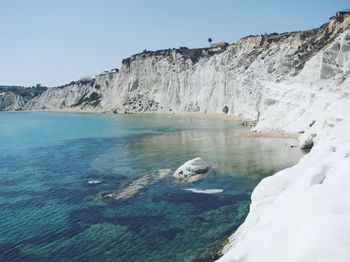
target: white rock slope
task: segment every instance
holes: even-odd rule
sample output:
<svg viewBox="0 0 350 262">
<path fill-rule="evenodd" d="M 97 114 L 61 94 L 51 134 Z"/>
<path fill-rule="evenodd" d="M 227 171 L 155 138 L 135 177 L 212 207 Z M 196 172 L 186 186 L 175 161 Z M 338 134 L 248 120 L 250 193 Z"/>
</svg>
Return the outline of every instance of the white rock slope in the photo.
<svg viewBox="0 0 350 262">
<path fill-rule="evenodd" d="M 290 132 L 304 132 L 300 138 L 301 146 L 312 141 L 314 145 L 310 153 L 306 156 L 296 165 L 263 180 L 253 192 L 249 215 L 244 223 L 235 234 L 231 235 L 230 242 L 224 249 L 225 255 L 218 261 L 259 261 L 263 262 L 280 261 L 350 261 L 350 131 L 350 99 L 349 95 L 350 87 L 350 36 L 348 24 L 347 29 L 331 44 L 311 58 L 298 76 L 289 78 L 282 82 L 271 84 L 268 89 L 274 90 L 276 103 L 265 109 L 256 128 L 257 131 L 272 130 L 282 130 Z"/>
<path fill-rule="evenodd" d="M 349 192 L 350 182 L 350 146 L 349 121 L 337 127 L 326 129 L 319 133 L 311 153 L 306 156 L 296 165 L 263 180 L 253 192 L 249 215 L 244 223 L 230 239 L 229 245 L 225 247 L 226 254 L 219 260 L 220 262 L 229 261 L 235 262 L 254 261 L 268 262 L 275 261 L 293 262 L 298 261 L 322 261 L 326 262 L 333 261 L 350 261 L 350 196 Z"/>
</svg>

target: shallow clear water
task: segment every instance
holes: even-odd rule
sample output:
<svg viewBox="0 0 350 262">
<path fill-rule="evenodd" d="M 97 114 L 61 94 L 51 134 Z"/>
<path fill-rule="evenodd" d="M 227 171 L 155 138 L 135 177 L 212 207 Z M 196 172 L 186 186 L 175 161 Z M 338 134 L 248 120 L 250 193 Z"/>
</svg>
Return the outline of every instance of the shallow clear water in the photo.
<svg viewBox="0 0 350 262">
<path fill-rule="evenodd" d="M 234 121 L 192 119 L 188 117 L 176 117 L 169 115 L 117 115 L 19 112 L 15 113 L 0 113 L 0 261 L 190 261 L 204 257 L 234 231 L 243 221 L 248 211 L 251 191 L 261 179 L 297 162 L 303 153 L 298 149 L 289 147 L 296 141 L 286 139 L 240 138 L 236 135 L 247 130 Z M 161 178 L 155 175 L 161 169 L 175 169 L 186 161 L 199 155 L 211 164 L 212 168 L 202 181 L 191 185 L 179 183 L 173 180 L 171 175 Z M 121 191 L 141 176 L 150 176 L 149 183 L 136 195 L 128 199 L 113 200 L 100 198 L 104 194 Z M 185 191 L 189 188 L 208 189 L 224 189 L 221 194 L 199 194 Z M 101 180 L 102 184 L 88 185 L 88 180 Z"/>
</svg>

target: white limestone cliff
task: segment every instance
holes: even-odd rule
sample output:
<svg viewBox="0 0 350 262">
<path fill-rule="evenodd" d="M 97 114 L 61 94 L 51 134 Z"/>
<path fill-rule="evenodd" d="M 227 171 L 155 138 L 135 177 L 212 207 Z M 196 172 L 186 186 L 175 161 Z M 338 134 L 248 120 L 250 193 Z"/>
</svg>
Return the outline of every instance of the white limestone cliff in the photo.
<svg viewBox="0 0 350 262">
<path fill-rule="evenodd" d="M 304 132 L 300 137 L 300 145 L 313 144 L 312 150 L 295 165 L 261 181 L 252 194 L 252 201 L 249 214 L 245 221 L 241 226 L 230 238 L 229 244 L 224 248 L 224 256 L 217 261 L 224 262 L 258 261 L 262 262 L 279 261 L 350 261 L 350 190 L 350 131 L 350 80 L 349 76 L 350 64 L 350 33 L 348 29 L 331 44 L 308 61 L 299 75 L 283 82 L 270 85 L 269 89 L 274 91 L 273 97 L 277 102 L 263 110 L 258 124 L 254 129 L 258 131 L 271 130 L 281 130 L 289 132 Z"/>
<path fill-rule="evenodd" d="M 22 96 L 19 95 L 13 92 L 3 92 L 1 93 L 0 94 L 0 111 L 6 110 L 11 111 L 21 110 L 24 106 L 26 103 Z"/>
</svg>

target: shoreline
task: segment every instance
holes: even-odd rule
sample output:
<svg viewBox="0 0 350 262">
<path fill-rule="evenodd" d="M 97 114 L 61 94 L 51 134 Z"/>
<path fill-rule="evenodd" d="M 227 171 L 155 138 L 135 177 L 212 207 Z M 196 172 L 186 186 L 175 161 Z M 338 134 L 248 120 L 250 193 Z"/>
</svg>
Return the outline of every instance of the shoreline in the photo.
<svg viewBox="0 0 350 262">
<path fill-rule="evenodd" d="M 0 113 L 22 113 L 20 112 L 31 113 L 29 112 L 34 113 L 92 113 L 101 114 L 110 113 L 106 111 L 86 110 L 49 110 L 13 110 L 11 111 L 0 111 Z"/>
<path fill-rule="evenodd" d="M 191 117 L 199 119 L 220 120 L 230 120 L 242 122 L 249 122 L 253 121 L 251 119 L 240 116 L 233 115 L 221 113 L 214 113 L 194 112 L 141 112 L 139 113 L 133 113 L 136 114 L 152 114 L 167 115 L 175 117 Z"/>
<path fill-rule="evenodd" d="M 193 112 L 146 112 L 122 113 L 114 113 L 111 111 L 86 110 L 21 110 L 13 111 L 0 111 L 0 113 L 18 113 L 22 112 L 43 113 L 75 113 L 80 114 L 78 113 L 86 114 L 84 113 L 100 114 L 117 115 L 121 116 L 125 116 L 156 115 L 162 115 L 174 117 L 184 117 L 200 119 L 217 120 L 228 120 L 237 121 L 243 123 L 250 123 L 254 121 L 245 117 L 227 114 L 221 113 L 215 113 Z"/>
<path fill-rule="evenodd" d="M 252 127 L 253 120 L 246 117 L 227 114 L 221 113 L 215 113 L 193 112 L 138 112 L 127 114 L 117 114 L 110 111 L 84 110 L 19 110 L 17 111 L 0 111 L 0 113 L 21 113 L 19 112 L 28 113 L 57 113 L 80 114 L 103 114 L 121 116 L 131 116 L 154 115 L 162 115 L 176 118 L 177 117 L 182 117 L 199 119 L 208 120 L 214 120 L 235 121 L 240 123 L 244 126 L 248 127 Z M 257 132 L 247 131 L 239 134 L 235 137 L 244 138 L 279 138 L 294 139 L 298 139 L 300 134 L 295 133 L 277 132 Z"/>
<path fill-rule="evenodd" d="M 244 117 L 220 113 L 189 112 L 139 112 L 128 114 L 121 113 L 117 114 L 110 111 L 84 110 L 21 110 L 19 111 L 0 111 L 0 113 L 22 113 L 20 112 L 29 113 L 52 113 L 85 114 L 96 114 L 127 117 L 141 117 L 147 115 L 152 115 L 167 116 L 170 118 L 176 118 L 180 117 L 207 120 L 235 121 L 239 123 L 246 128 L 246 130 L 234 136 L 235 137 L 243 139 L 260 138 L 293 139 L 298 139 L 299 134 L 288 133 L 284 132 L 254 132 L 250 131 L 249 123 L 253 123 L 253 120 Z M 232 235 L 236 234 L 237 229 L 227 237 L 226 237 L 220 241 L 220 243 L 215 246 L 210 250 L 208 254 L 199 259 L 206 260 L 217 260 L 223 257 L 230 247 Z M 250 200 L 250 205 L 252 202 Z M 242 223 L 240 226 L 244 224 Z"/>
<path fill-rule="evenodd" d="M 221 113 L 215 113 L 193 112 L 149 112 L 151 111 L 145 112 L 123 113 L 114 113 L 111 111 L 86 110 L 43 110 L 37 109 L 39 110 L 26 110 L 0 111 L 2 113 L 10 113 L 27 112 L 31 112 L 33 113 L 38 112 L 43 113 L 41 112 L 54 113 L 94 113 L 99 114 L 122 115 L 146 115 L 150 114 L 159 115 L 165 115 L 177 117 L 182 117 L 180 116 L 198 118 L 202 119 L 223 120 L 231 120 L 251 122 L 251 119 L 240 116 L 233 115 Z"/>
<path fill-rule="evenodd" d="M 244 132 L 240 134 L 239 133 L 238 137 L 243 138 L 281 138 L 290 139 L 294 139 L 298 140 L 299 134 L 282 132 Z"/>
<path fill-rule="evenodd" d="M 0 111 L 0 113 L 16 113 L 20 112 L 33 113 L 55 113 L 84 114 L 103 114 L 119 116 L 131 116 L 154 115 L 161 115 L 170 117 L 174 118 L 181 117 L 192 118 L 196 119 L 209 120 L 235 121 L 243 125 L 241 126 L 252 127 L 253 120 L 245 117 L 228 114 L 220 113 L 189 112 L 138 112 L 127 114 L 117 114 L 110 111 L 84 110 L 22 110 L 17 111 Z M 279 132 L 254 132 L 250 131 L 243 132 L 235 136 L 236 137 L 245 139 L 246 138 L 264 138 L 289 139 L 293 139 L 297 140 L 300 134 L 295 133 Z"/>
</svg>

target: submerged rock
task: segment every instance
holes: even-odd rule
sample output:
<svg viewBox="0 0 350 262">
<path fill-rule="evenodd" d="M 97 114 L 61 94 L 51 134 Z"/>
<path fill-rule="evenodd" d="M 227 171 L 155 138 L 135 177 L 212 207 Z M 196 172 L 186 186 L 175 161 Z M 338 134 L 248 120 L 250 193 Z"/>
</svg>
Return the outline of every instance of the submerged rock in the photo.
<svg viewBox="0 0 350 262">
<path fill-rule="evenodd" d="M 157 171 L 159 172 L 155 175 L 155 177 L 158 181 L 159 180 L 163 179 L 170 175 L 172 170 L 170 169 L 161 169 Z"/>
<path fill-rule="evenodd" d="M 96 185 L 102 183 L 102 181 L 100 180 L 89 180 L 88 183 L 90 185 Z"/>
<path fill-rule="evenodd" d="M 180 181 L 190 183 L 195 182 L 201 179 L 203 175 L 204 174 L 208 171 L 210 167 L 202 158 L 198 157 L 193 159 L 186 162 L 176 170 L 173 176 Z"/>
<path fill-rule="evenodd" d="M 144 175 L 135 180 L 125 187 L 119 190 L 114 191 L 111 193 L 106 194 L 101 197 L 104 199 L 123 200 L 125 200 L 135 196 L 141 192 L 149 183 L 150 179 L 150 175 Z"/>
<path fill-rule="evenodd" d="M 97 200 L 109 200 L 107 199 L 116 200 L 126 200 L 135 196 L 141 193 L 144 188 L 157 181 L 165 178 L 171 174 L 171 169 L 160 169 L 160 170 L 146 174 L 142 175 L 135 180 L 128 184 L 111 192 L 107 193 L 106 192 L 99 195 L 96 199 Z M 93 184 L 93 180 L 91 180 L 91 184 Z"/>
<path fill-rule="evenodd" d="M 221 189 L 201 189 L 191 188 L 187 188 L 189 189 L 184 189 L 193 193 L 206 194 L 212 194 L 221 193 L 225 190 Z"/>
</svg>

